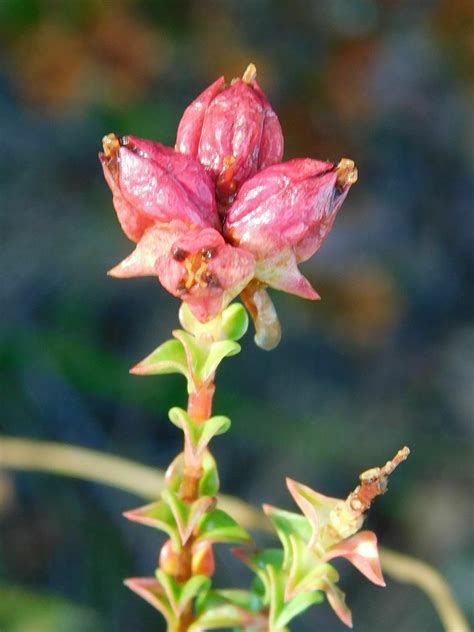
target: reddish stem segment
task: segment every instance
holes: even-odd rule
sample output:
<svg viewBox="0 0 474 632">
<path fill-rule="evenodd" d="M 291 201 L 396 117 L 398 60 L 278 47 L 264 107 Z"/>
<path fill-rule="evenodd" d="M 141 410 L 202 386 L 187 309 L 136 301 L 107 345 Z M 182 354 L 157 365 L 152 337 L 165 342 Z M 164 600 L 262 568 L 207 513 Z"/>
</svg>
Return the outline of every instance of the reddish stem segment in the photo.
<svg viewBox="0 0 474 632">
<path fill-rule="evenodd" d="M 180 490 L 180 498 L 187 503 L 193 503 L 199 496 L 199 484 L 203 473 L 202 464 L 191 459 L 185 444 L 183 474 Z M 191 418 L 196 422 L 205 422 L 211 415 L 213 398 L 215 386 L 212 381 L 199 386 L 196 391 L 189 395 L 187 411 Z M 183 583 L 189 580 L 193 576 L 192 559 L 194 540 L 194 536 L 192 535 L 181 548 L 178 555 L 175 578 L 178 582 Z M 186 632 L 193 620 L 193 611 L 191 600 L 186 608 L 182 613 L 178 626 L 178 632 Z"/>
</svg>

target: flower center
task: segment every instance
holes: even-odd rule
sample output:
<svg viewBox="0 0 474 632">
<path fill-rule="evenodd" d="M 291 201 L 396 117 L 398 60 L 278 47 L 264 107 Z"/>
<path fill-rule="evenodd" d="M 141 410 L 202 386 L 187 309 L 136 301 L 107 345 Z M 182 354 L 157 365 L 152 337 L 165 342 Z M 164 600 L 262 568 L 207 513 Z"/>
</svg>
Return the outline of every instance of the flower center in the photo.
<svg viewBox="0 0 474 632">
<path fill-rule="evenodd" d="M 184 270 L 184 274 L 178 286 L 178 291 L 183 294 L 189 292 L 192 288 L 197 287 L 202 289 L 216 287 L 220 287 L 220 284 L 215 274 L 209 271 L 208 267 L 210 260 L 214 257 L 215 253 L 214 249 L 210 248 L 204 248 L 194 253 L 189 253 L 177 247 L 173 250 L 172 255 L 176 261 L 182 262 Z"/>
</svg>

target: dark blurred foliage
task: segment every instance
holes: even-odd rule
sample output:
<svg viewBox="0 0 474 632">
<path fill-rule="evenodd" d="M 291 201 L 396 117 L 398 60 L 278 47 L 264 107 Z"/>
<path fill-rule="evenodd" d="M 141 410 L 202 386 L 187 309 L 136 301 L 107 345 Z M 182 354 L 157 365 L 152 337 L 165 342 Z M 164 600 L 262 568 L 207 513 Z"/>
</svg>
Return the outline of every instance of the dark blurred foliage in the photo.
<svg viewBox="0 0 474 632">
<path fill-rule="evenodd" d="M 367 524 L 379 532 L 381 542 L 432 562 L 447 578 L 466 610 L 473 609 L 470 545 L 474 344 L 472 319 L 472 222 L 474 4 L 469 0 L 292 0 L 225 0 L 219 3 L 202 0 L 0 0 L 0 73 L 1 309 L 0 332 L 2 433 L 76 443 L 165 467 L 180 447 L 179 433 L 165 420 L 168 407 L 185 402 L 184 386 L 178 377 L 136 378 L 126 370 L 166 338 L 177 323 L 177 303 L 151 279 L 120 281 L 108 279 L 104 272 L 132 250 L 118 226 L 96 156 L 102 135 L 111 131 L 147 136 L 172 144 L 181 111 L 199 91 L 223 72 L 229 80 L 254 61 L 286 133 L 286 157 L 354 158 L 361 175 L 321 252 L 303 267 L 324 299 L 319 304 L 274 293 L 284 330 L 282 345 L 269 356 L 255 347 L 249 334 L 243 343 L 244 353 L 226 363 L 218 380 L 216 411 L 232 416 L 233 430 L 215 443 L 224 490 L 257 504 L 265 501 L 291 507 L 283 476 L 289 475 L 331 495 L 345 495 L 354 485 L 359 471 L 383 462 L 405 443 L 413 449 L 411 458 L 393 477 L 389 494 L 376 502 Z M 0 589 L 1 632 L 160 629 L 160 616 L 121 586 L 123 576 L 152 573 L 161 535 L 123 520 L 120 513 L 141 501 L 101 486 L 41 475 L 2 475 L 0 481 L 0 580 L 16 589 Z M 372 586 L 346 565 L 342 581 L 359 631 L 434 631 L 442 629 L 427 598 L 415 589 L 389 581 L 386 591 Z M 293 629 L 338 631 L 344 628 L 324 604 L 304 616 Z M 249 580 L 248 574 L 222 550 L 218 580 L 232 585 Z"/>
</svg>

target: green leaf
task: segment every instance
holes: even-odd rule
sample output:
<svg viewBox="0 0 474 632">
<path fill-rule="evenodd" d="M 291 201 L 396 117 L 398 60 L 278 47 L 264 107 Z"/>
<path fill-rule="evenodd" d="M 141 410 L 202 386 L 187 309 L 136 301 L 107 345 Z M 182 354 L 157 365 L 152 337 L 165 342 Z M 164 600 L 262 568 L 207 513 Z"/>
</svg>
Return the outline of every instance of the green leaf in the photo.
<svg viewBox="0 0 474 632">
<path fill-rule="evenodd" d="M 175 547 L 179 547 L 181 543 L 177 522 L 169 505 L 163 500 L 155 502 L 136 509 L 124 512 L 123 516 L 132 521 L 156 528 L 167 533 L 172 540 Z"/>
<path fill-rule="evenodd" d="M 222 510 L 218 509 L 214 510 L 205 514 L 201 519 L 198 525 L 197 532 L 197 542 L 204 541 L 214 542 L 235 543 L 240 544 L 245 543 L 249 543 L 253 541 L 250 535 L 230 516 Z"/>
<path fill-rule="evenodd" d="M 271 521 L 283 546 L 285 556 L 284 567 L 289 570 L 292 559 L 292 552 L 289 538 L 293 535 L 297 537 L 306 544 L 310 541 L 312 534 L 312 527 L 307 518 L 293 512 L 285 511 L 269 505 L 264 505 L 264 511 Z"/>
<path fill-rule="evenodd" d="M 206 337 L 213 341 L 224 340 L 232 340 L 236 341 L 243 337 L 247 331 L 249 322 L 248 315 L 244 307 L 239 303 L 234 303 L 230 305 L 216 318 L 206 323 L 201 323 L 196 319 L 187 305 L 183 302 L 180 308 L 179 317 L 183 329 L 197 337 Z"/>
<path fill-rule="evenodd" d="M 174 425 L 183 430 L 194 460 L 199 462 L 204 451 L 207 447 L 211 439 L 216 435 L 223 434 L 229 429 L 231 424 L 230 419 L 224 416 L 214 416 L 205 421 L 195 422 L 185 410 L 178 407 L 174 407 L 169 412 L 169 418 Z"/>
<path fill-rule="evenodd" d="M 223 589 L 214 591 L 227 601 L 244 609 L 253 612 L 257 612 L 261 610 L 263 606 L 262 601 L 258 595 L 251 591 L 236 589 Z"/>
<path fill-rule="evenodd" d="M 294 618 L 303 612 L 312 605 L 317 603 L 321 603 L 324 599 L 323 593 L 317 591 L 301 594 L 292 599 L 284 605 L 279 614 L 276 621 L 276 627 L 279 629 L 283 628 Z"/>
<path fill-rule="evenodd" d="M 178 618 L 185 609 L 188 603 L 194 599 L 199 593 L 208 591 L 211 581 L 207 576 L 201 575 L 192 576 L 188 581 L 183 584 L 179 584 L 174 577 L 170 576 L 161 569 L 157 569 L 156 576 L 166 594 L 174 614 Z"/>
<path fill-rule="evenodd" d="M 219 480 L 216 463 L 214 459 L 209 451 L 205 451 L 202 457 L 202 462 L 203 474 L 199 483 L 199 496 L 215 496 L 219 489 Z M 171 491 L 177 493 L 181 487 L 183 471 L 184 456 L 181 452 L 173 461 L 168 468 L 166 474 L 166 487 Z"/>
<path fill-rule="evenodd" d="M 203 472 L 199 485 L 199 492 L 200 496 L 216 496 L 219 490 L 219 478 L 216 463 L 209 451 L 205 451 L 202 462 Z"/>
<path fill-rule="evenodd" d="M 265 605 L 269 605 L 270 601 L 270 585 L 268 573 L 268 566 L 273 566 L 278 569 L 281 569 L 284 557 L 282 549 L 265 549 L 254 552 L 249 551 L 246 549 L 234 549 L 233 553 L 250 568 L 257 576 L 253 586 L 254 592 L 260 596 Z"/>
<path fill-rule="evenodd" d="M 335 568 L 329 564 L 322 561 L 302 540 L 292 534 L 289 538 L 291 550 L 291 567 L 288 575 L 288 579 L 285 592 L 286 598 L 292 598 L 299 594 L 315 590 L 323 590 L 325 585 L 329 582 L 334 583 L 338 581 L 339 576 Z"/>
<path fill-rule="evenodd" d="M 222 360 L 226 357 L 229 357 L 235 355 L 240 352 L 241 346 L 236 342 L 229 340 L 222 340 L 224 341 L 213 342 L 211 346 L 208 354 L 203 366 L 199 373 L 199 377 L 202 382 L 207 381 L 214 374 Z"/>
<path fill-rule="evenodd" d="M 179 373 L 185 376 L 188 381 L 190 378 L 185 350 L 183 346 L 179 340 L 168 340 L 157 348 L 153 352 L 131 369 L 131 373 L 138 375 L 147 375 L 164 374 Z"/>
<path fill-rule="evenodd" d="M 161 612 L 165 619 L 169 630 L 175 630 L 178 623 L 178 619 L 175 614 L 172 606 L 162 584 L 159 580 L 152 578 L 132 578 L 124 581 L 125 585 L 145 600 L 155 608 Z"/>
<path fill-rule="evenodd" d="M 234 605 L 230 604 L 224 604 L 207 610 L 202 613 L 188 629 L 188 632 L 201 632 L 206 630 L 228 628 L 244 625 L 248 619 L 248 615 L 245 611 Z"/>
<path fill-rule="evenodd" d="M 249 320 L 247 312 L 241 303 L 233 303 L 224 310 L 222 314 L 222 337 L 226 339 L 237 341 L 244 336 L 248 328 Z"/>
<path fill-rule="evenodd" d="M 209 351 L 210 343 L 205 343 L 198 339 L 193 335 L 183 330 L 173 330 L 173 335 L 182 345 L 185 351 L 188 371 L 191 376 L 198 376 L 206 360 Z"/>
<path fill-rule="evenodd" d="M 268 577 L 269 593 L 269 605 L 270 609 L 269 616 L 269 621 L 271 632 L 278 630 L 277 621 L 280 614 L 283 609 L 284 605 L 285 575 L 281 568 L 279 568 L 269 563 L 266 568 Z"/>
<path fill-rule="evenodd" d="M 204 496 L 199 498 L 191 504 L 186 503 L 179 498 L 177 494 L 166 488 L 162 493 L 162 499 L 169 507 L 175 520 L 181 540 L 181 544 L 185 544 L 191 535 L 199 520 L 205 515 L 214 513 L 210 509 L 215 506 L 216 500 L 214 497 Z"/>
</svg>

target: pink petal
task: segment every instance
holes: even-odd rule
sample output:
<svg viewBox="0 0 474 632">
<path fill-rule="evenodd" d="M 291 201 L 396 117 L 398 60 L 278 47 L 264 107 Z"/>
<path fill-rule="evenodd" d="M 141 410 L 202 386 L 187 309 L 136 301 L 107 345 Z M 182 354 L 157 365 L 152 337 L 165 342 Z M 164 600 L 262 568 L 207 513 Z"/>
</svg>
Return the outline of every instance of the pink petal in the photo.
<svg viewBox="0 0 474 632">
<path fill-rule="evenodd" d="M 344 624 L 351 628 L 353 627 L 352 614 L 345 601 L 345 595 L 335 584 L 328 582 L 328 583 L 325 589 L 326 595 L 329 603 L 336 614 Z"/>
<path fill-rule="evenodd" d="M 364 575 L 375 584 L 381 586 L 385 586 L 385 582 L 382 573 L 377 544 L 377 538 L 374 532 L 368 531 L 362 531 L 344 540 L 343 540 L 330 548 L 323 559 L 327 561 L 336 557 L 344 557 L 350 562 Z"/>
<path fill-rule="evenodd" d="M 255 276 L 262 282 L 272 288 L 302 297 L 311 300 L 319 300 L 320 296 L 298 269 L 295 255 L 292 249 L 288 248 L 287 249 L 265 259 L 257 263 Z"/>
<path fill-rule="evenodd" d="M 156 223 L 146 230 L 137 245 L 133 253 L 108 272 L 109 275 L 117 278 L 124 278 L 146 276 L 157 276 L 156 264 L 159 257 L 168 254 L 172 245 L 181 234 L 185 233 L 188 229 L 186 225 L 180 222 L 174 221 L 168 224 Z"/>
<path fill-rule="evenodd" d="M 225 85 L 225 78 L 221 77 L 212 84 L 187 107 L 182 117 L 178 127 L 176 143 L 176 150 L 182 153 L 195 157 L 197 156 L 204 118 L 209 104 L 216 95 L 222 90 Z"/>
<path fill-rule="evenodd" d="M 122 194 L 126 201 L 148 218 L 163 223 L 178 219 L 189 225 L 217 226 L 219 221 L 212 186 L 207 175 L 191 158 L 175 153 L 178 172 L 173 171 L 173 160 L 169 171 L 149 155 L 138 150 L 131 144 L 132 149 L 124 146 L 120 147 L 118 162 L 118 180 Z M 183 170 L 181 163 L 183 159 L 190 163 L 189 169 Z M 204 205 L 202 197 L 207 198 Z"/>
<path fill-rule="evenodd" d="M 98 154 L 103 168 L 105 178 L 113 194 L 113 203 L 121 226 L 127 237 L 133 241 L 138 242 L 142 236 L 145 230 L 153 224 L 153 219 L 143 215 L 125 200 L 115 179 L 108 165 L 108 159 L 102 154 Z"/>
<path fill-rule="evenodd" d="M 187 155 L 182 154 L 171 148 L 154 141 L 139 138 L 129 135 L 127 139 L 130 146 L 141 155 L 150 159 L 172 178 L 178 182 L 185 190 L 189 197 L 199 210 L 200 219 L 197 225 L 207 225 L 220 229 L 220 221 L 217 214 L 214 185 L 208 175 L 197 160 Z M 178 209 L 171 209 L 174 213 Z"/>
<path fill-rule="evenodd" d="M 307 159 L 297 159 L 271 166 L 259 172 L 244 183 L 228 212 L 225 224 L 225 231 L 231 242 L 250 250 L 259 260 L 289 247 L 294 248 L 299 261 L 306 259 L 317 250 L 328 231 L 323 230 L 332 214 L 336 179 L 335 166 L 331 163 Z M 304 246 L 303 258 L 297 251 L 300 245 Z"/>
</svg>

